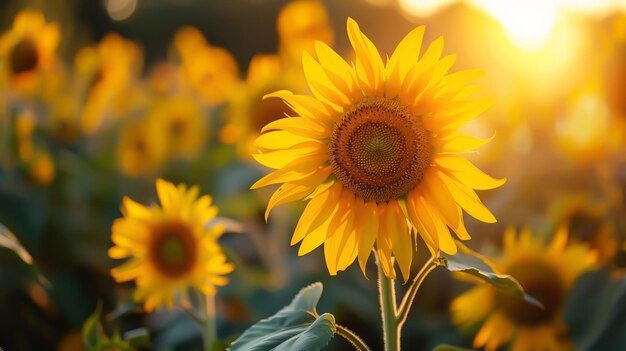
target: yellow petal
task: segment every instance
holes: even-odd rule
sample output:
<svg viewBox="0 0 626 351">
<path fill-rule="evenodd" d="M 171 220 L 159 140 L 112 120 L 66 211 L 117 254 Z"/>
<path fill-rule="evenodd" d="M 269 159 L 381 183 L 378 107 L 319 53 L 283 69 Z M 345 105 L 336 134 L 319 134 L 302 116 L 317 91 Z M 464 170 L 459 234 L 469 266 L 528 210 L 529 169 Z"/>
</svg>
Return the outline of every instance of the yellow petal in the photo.
<svg viewBox="0 0 626 351">
<path fill-rule="evenodd" d="M 325 155 L 309 155 L 309 156 L 297 159 L 284 167 L 268 174 L 260 179 L 251 186 L 251 189 L 256 189 L 268 185 L 287 182 L 291 182 L 303 179 L 318 171 L 323 167 L 323 163 L 326 162 L 327 156 Z"/>
<path fill-rule="evenodd" d="M 495 223 L 496 219 L 486 206 L 484 206 L 473 190 L 451 178 L 441 171 L 437 171 L 437 175 L 443 182 L 448 190 L 452 195 L 455 200 L 468 214 L 477 219 L 486 223 Z"/>
<path fill-rule="evenodd" d="M 414 29 L 403 38 L 394 51 L 385 68 L 386 81 L 385 92 L 387 98 L 392 98 L 397 96 L 403 80 L 412 66 L 414 66 L 418 61 L 425 29 L 425 26 L 419 26 Z"/>
<path fill-rule="evenodd" d="M 328 219 L 337 206 L 338 200 L 341 193 L 341 184 L 335 183 L 326 191 L 311 199 L 305 208 L 296 227 L 291 241 L 291 245 L 294 245 L 305 238 L 306 235 L 318 227 Z"/>
<path fill-rule="evenodd" d="M 360 95 L 360 93 L 356 88 L 356 84 L 354 79 L 352 67 L 345 61 L 332 49 L 325 43 L 320 41 L 319 41 L 315 41 L 315 50 L 320 63 L 331 82 L 343 93 L 351 100 L 357 99 Z"/>
<path fill-rule="evenodd" d="M 287 131 L 282 130 L 278 130 L 265 133 L 259 136 L 255 141 L 256 146 L 260 148 L 273 150 L 280 149 L 285 149 L 290 148 L 308 141 L 312 141 L 312 139 L 300 136 Z"/>
<path fill-rule="evenodd" d="M 269 200 L 265 214 L 265 220 L 267 221 L 270 211 L 276 206 L 302 199 L 312 192 L 320 183 L 327 179 L 331 172 L 331 167 L 325 167 L 307 177 L 292 183 L 285 183 L 279 187 Z"/>
<path fill-rule="evenodd" d="M 288 149 L 284 149 L 256 154 L 252 154 L 253 158 L 259 163 L 267 167 L 277 169 L 282 168 L 295 161 L 313 155 L 327 154 L 327 145 L 314 141 L 311 142 L 305 142 Z"/>
<path fill-rule="evenodd" d="M 506 182 L 506 178 L 500 179 L 495 179 L 489 176 L 480 170 L 468 160 L 462 157 L 453 155 L 442 155 L 435 158 L 434 162 L 438 165 L 449 175 L 459 182 L 464 184 L 474 189 L 480 190 L 484 190 L 496 188 L 502 185 Z"/>
<path fill-rule="evenodd" d="M 357 205 L 356 231 L 359 236 L 358 253 L 359 263 L 365 277 L 366 276 L 366 272 L 365 268 L 378 234 L 379 226 L 379 215 L 376 203 L 373 202 Z"/>
<path fill-rule="evenodd" d="M 283 99 L 291 109 L 295 111 L 300 116 L 308 118 L 312 120 L 321 122 L 334 121 L 337 115 L 336 111 L 326 104 L 310 96 L 302 95 L 295 95 L 289 91 L 285 90 L 281 90 L 264 96 L 264 99 L 277 97 Z"/>
<path fill-rule="evenodd" d="M 333 106 L 343 107 L 348 106 L 351 102 L 347 95 L 345 94 L 336 87 L 328 77 L 325 71 L 322 67 L 307 51 L 303 52 L 302 60 L 304 73 L 311 91 L 316 98 Z"/>
<path fill-rule="evenodd" d="M 382 96 L 383 73 L 384 67 L 382 60 L 378 51 L 374 44 L 361 32 L 357 23 L 352 18 L 348 18 L 347 23 L 347 29 L 350 42 L 355 52 L 356 59 L 355 66 L 358 82 L 365 95 L 370 96 Z"/>
<path fill-rule="evenodd" d="M 410 269 L 414 248 L 410 233 L 405 216 L 397 202 L 398 201 L 390 201 L 387 207 L 386 213 L 384 217 L 384 225 L 383 229 L 387 232 L 391 240 L 392 251 L 398 263 L 405 282 L 409 279 L 410 273 Z"/>
<path fill-rule="evenodd" d="M 284 118 L 271 122 L 262 128 L 262 132 L 273 130 L 285 130 L 297 135 L 310 138 L 319 139 L 329 138 L 332 133 L 330 129 L 311 119 L 303 117 L 287 117 L 289 118 Z"/>
</svg>

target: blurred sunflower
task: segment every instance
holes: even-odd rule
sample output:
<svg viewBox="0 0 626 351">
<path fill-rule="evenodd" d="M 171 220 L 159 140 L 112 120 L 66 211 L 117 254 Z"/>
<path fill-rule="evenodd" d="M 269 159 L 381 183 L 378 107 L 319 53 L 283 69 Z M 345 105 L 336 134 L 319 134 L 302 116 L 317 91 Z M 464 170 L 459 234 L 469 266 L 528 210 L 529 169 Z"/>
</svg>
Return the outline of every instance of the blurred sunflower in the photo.
<svg viewBox="0 0 626 351">
<path fill-rule="evenodd" d="M 143 62 L 143 56 L 140 48 L 134 43 L 124 39 L 116 34 L 107 34 L 97 46 L 91 46 L 83 48 L 77 53 L 75 60 L 75 66 L 80 85 L 86 93 L 85 102 L 81 116 L 81 124 L 83 131 L 89 134 L 95 133 L 105 122 L 108 117 L 118 118 L 128 111 L 128 106 L 133 104 L 127 100 L 137 98 L 136 91 L 132 89 L 135 81 L 139 76 Z"/>
<path fill-rule="evenodd" d="M 42 13 L 37 11 L 22 11 L 16 15 L 11 29 L 0 37 L 0 61 L 5 71 L 4 73 L 9 80 L 10 87 L 15 90 L 23 92 L 30 92 L 36 87 L 41 75 L 53 67 L 55 59 L 55 52 L 60 40 L 60 31 L 57 23 L 47 23 Z"/>
<path fill-rule="evenodd" d="M 568 102 L 567 112 L 555 120 L 556 141 L 558 145 L 573 162 L 591 164 L 606 158 L 620 148 L 622 136 L 620 125 L 613 117 L 610 110 L 601 93 L 596 89 L 589 87 L 572 95 Z"/>
<path fill-rule="evenodd" d="M 146 310 L 151 311 L 166 305 L 171 309 L 176 298 L 180 297 L 183 301 L 187 301 L 188 289 L 193 287 L 208 295 L 215 295 L 217 286 L 227 285 L 228 280 L 224 275 L 233 271 L 234 266 L 227 261 L 217 241 L 223 232 L 222 227 L 208 227 L 209 222 L 217 215 L 217 209 L 211 205 L 212 198 L 207 195 L 200 197 L 198 187 L 187 188 L 183 183 L 177 186 L 160 178 L 156 183 L 157 192 L 161 206 L 154 205 L 146 207 L 126 197 L 123 201 L 122 212 L 125 218 L 117 219 L 113 225 L 111 238 L 115 245 L 109 251 L 109 257 L 116 259 L 131 258 L 126 262 L 110 271 L 117 282 L 135 280 L 137 285 L 133 296 L 135 300 L 145 302 Z"/>
<path fill-rule="evenodd" d="M 218 105 L 228 100 L 236 93 L 239 83 L 239 69 L 233 56 L 225 49 L 209 45 L 200 31 L 192 27 L 184 27 L 175 34 L 174 45 L 180 59 L 181 69 L 184 78 L 198 93 L 205 103 L 211 106 Z"/>
<path fill-rule="evenodd" d="M 291 71 L 285 71 L 280 59 L 277 55 L 265 54 L 257 54 L 252 59 L 249 65 L 247 79 L 241 92 L 226 108 L 224 113 L 228 122 L 220 132 L 221 141 L 228 144 L 236 143 L 238 154 L 244 159 L 248 159 L 254 150 L 254 141 L 260 134 L 263 127 L 269 123 L 292 114 L 295 112 L 281 101 L 276 99 L 263 100 L 263 96 L 282 88 L 287 88 L 297 91 L 302 91 L 300 76 Z"/>
<path fill-rule="evenodd" d="M 556 223 L 569 223 L 569 230 L 571 241 L 586 243 L 597 255 L 598 263 L 605 264 L 611 264 L 618 252 L 621 241 L 619 237 L 615 222 L 612 220 L 611 209 L 612 204 L 610 199 L 594 200 L 587 194 L 572 194 L 574 195 L 561 196 L 550 211 L 552 214 L 547 218 L 555 218 Z"/>
<path fill-rule="evenodd" d="M 624 119 L 626 118 L 626 84 L 626 14 L 619 14 L 612 22 L 612 27 L 605 36 L 604 45 L 607 57 L 604 75 L 604 80 L 608 104 L 613 112 Z"/>
<path fill-rule="evenodd" d="M 566 338 L 567 328 L 562 319 L 562 310 L 570 288 L 578 276 L 591 267 L 595 260 L 595 255 L 583 244 L 568 244 L 568 231 L 563 227 L 557 231 L 550 243 L 545 243 L 544 238 L 533 238 L 531 230 L 522 230 L 518 238 L 514 228 L 508 228 L 504 235 L 504 257 L 493 264 L 497 272 L 510 275 L 516 278 L 528 293 L 538 299 L 545 309 L 529 304 L 517 296 L 499 291 L 486 284 L 478 286 L 458 297 L 451 304 L 454 322 L 467 329 L 480 322 L 484 321 L 474 340 L 474 348 L 485 347 L 486 350 L 495 350 L 510 341 L 510 350 L 569 350 L 573 349 L 570 341 Z"/>
<path fill-rule="evenodd" d="M 277 29 L 279 37 L 280 47 L 280 52 L 283 60 L 288 63 L 292 62 L 297 64 L 295 66 L 301 67 L 300 62 L 303 51 L 307 51 L 314 56 L 314 42 L 317 40 L 323 41 L 332 47 L 334 39 L 334 34 L 329 22 L 327 10 L 321 2 L 316 0 L 298 0 L 287 4 L 280 10 L 277 20 Z"/>
<path fill-rule="evenodd" d="M 433 255 L 438 250 L 453 254 L 457 251 L 449 227 L 464 241 L 470 238 L 463 222 L 462 210 L 484 222 L 496 222 L 495 218 L 481 202 L 473 189 L 491 189 L 502 185 L 505 181 L 492 179 L 460 155 L 489 141 L 478 140 L 460 133 L 458 128 L 484 111 L 490 104 L 489 100 L 472 98 L 477 89 L 467 84 L 482 74 L 477 71 L 463 71 L 447 74 L 455 60 L 454 54 L 441 58 L 443 39 L 439 38 L 418 58 L 424 32 L 424 26 L 412 30 L 401 42 L 385 66 L 376 47 L 360 30 L 356 22 L 349 17 L 347 24 L 348 35 L 355 52 L 355 64 L 351 67 L 325 43 L 315 42 L 317 60 L 305 52 L 303 56 L 304 73 L 314 97 L 295 95 L 288 91 L 280 91 L 270 94 L 267 98 L 282 98 L 297 116 L 277 120 L 264 127 L 263 133 L 256 141 L 260 153 L 253 155 L 258 162 L 276 170 L 256 182 L 251 188 L 283 183 L 270 199 L 266 214 L 276 205 L 310 198 L 292 237 L 292 245 L 302 241 L 298 254 L 303 255 L 323 244 L 327 266 L 331 276 L 346 268 L 358 257 L 363 272 L 373 246 L 377 250 L 385 275 L 395 278 L 392 256 L 397 260 L 404 279 L 408 279 L 415 246 L 414 233 L 419 232 Z"/>
<path fill-rule="evenodd" d="M 166 143 L 169 153 L 181 158 L 189 159 L 195 157 L 201 151 L 206 139 L 206 124 L 200 108 L 195 100 L 187 96 L 180 96 L 172 98 L 166 99 L 159 104 L 154 108 L 155 113 L 159 114 L 162 123 L 162 127 L 167 136 Z M 159 142 L 163 143 L 164 139 Z"/>
<path fill-rule="evenodd" d="M 163 165 L 167 159 L 168 145 L 163 141 L 167 140 L 167 135 L 160 122 L 160 112 L 154 111 L 144 118 L 139 120 L 130 122 L 124 126 L 120 133 L 118 142 L 116 146 L 116 156 L 119 169 L 125 174 L 131 177 L 138 177 L 148 175 L 154 175 Z"/>
</svg>

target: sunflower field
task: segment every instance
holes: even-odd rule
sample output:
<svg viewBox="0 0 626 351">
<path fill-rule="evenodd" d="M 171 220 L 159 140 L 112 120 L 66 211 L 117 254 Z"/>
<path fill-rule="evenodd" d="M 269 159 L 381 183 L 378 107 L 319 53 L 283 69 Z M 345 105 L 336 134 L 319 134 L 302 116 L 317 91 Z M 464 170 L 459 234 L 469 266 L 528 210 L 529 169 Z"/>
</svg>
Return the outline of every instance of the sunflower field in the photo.
<svg viewBox="0 0 626 351">
<path fill-rule="evenodd" d="M 626 351 L 626 0 L 15 0 L 0 2 L 0 351 L 42 350 L 63 351 L 315 351 L 319 350 L 416 351 L 512 350 L 517 351 Z"/>
</svg>

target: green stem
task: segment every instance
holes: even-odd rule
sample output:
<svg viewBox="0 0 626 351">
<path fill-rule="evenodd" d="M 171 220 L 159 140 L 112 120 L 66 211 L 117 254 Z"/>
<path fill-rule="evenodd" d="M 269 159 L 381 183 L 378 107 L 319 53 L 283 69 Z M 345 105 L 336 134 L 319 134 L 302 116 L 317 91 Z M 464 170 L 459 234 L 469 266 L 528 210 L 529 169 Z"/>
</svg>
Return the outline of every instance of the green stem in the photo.
<svg viewBox="0 0 626 351">
<path fill-rule="evenodd" d="M 400 329 L 406 320 L 413 301 L 419 288 L 424 280 L 428 274 L 434 270 L 438 266 L 442 265 L 441 259 L 437 256 L 433 256 L 428 260 L 415 277 L 406 293 L 405 294 L 398 309 L 397 318 L 398 328 Z"/>
<path fill-rule="evenodd" d="M 217 339 L 217 333 L 215 319 L 215 295 L 206 295 L 199 291 L 196 291 L 196 297 L 198 302 L 199 314 L 201 319 L 200 322 L 205 350 L 210 351 Z"/>
<path fill-rule="evenodd" d="M 379 295 L 383 327 L 384 341 L 384 351 L 400 351 L 400 332 L 396 317 L 396 304 L 395 289 L 393 280 L 386 276 L 383 271 L 379 258 L 377 257 L 378 286 L 379 290 Z"/>
<path fill-rule="evenodd" d="M 364 341 L 353 332 L 347 328 L 343 326 L 336 324 L 336 334 L 340 335 L 354 346 L 357 351 L 370 351 L 369 347 L 364 343 Z"/>
</svg>

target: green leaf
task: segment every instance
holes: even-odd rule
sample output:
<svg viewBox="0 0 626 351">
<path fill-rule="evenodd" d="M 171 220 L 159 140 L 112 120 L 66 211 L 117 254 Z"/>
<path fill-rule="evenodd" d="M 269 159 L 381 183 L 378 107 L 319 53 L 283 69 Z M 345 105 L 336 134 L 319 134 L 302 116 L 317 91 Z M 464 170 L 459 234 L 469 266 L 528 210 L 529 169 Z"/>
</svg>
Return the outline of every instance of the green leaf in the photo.
<svg viewBox="0 0 626 351">
<path fill-rule="evenodd" d="M 40 284 L 47 288 L 51 288 L 52 285 L 50 283 L 41 273 L 38 267 L 35 263 L 31 255 L 23 246 L 19 241 L 13 232 L 11 231 L 0 222 L 0 247 L 4 247 L 14 252 L 23 262 L 27 264 L 30 271 L 37 279 Z"/>
<path fill-rule="evenodd" d="M 0 246 L 4 247 L 12 251 L 24 262 L 29 265 L 33 264 L 33 259 L 31 255 L 25 249 L 14 234 L 10 230 L 0 223 Z"/>
<path fill-rule="evenodd" d="M 273 350 L 277 351 L 298 350 L 318 350 L 327 344 L 334 335 L 336 329 L 334 317 L 330 314 L 324 314 L 318 317 L 315 310 L 322 293 L 323 288 L 321 283 L 315 283 L 301 290 L 290 304 L 274 315 L 257 323 L 244 332 L 240 337 L 231 344 L 229 351 L 236 351 L 243 350 L 252 351 Z"/>
<path fill-rule="evenodd" d="M 102 307 L 100 301 L 97 306 L 96 310 L 84 323 L 82 328 L 82 332 L 83 342 L 87 350 L 95 349 L 98 344 L 98 340 L 102 337 L 101 332 L 99 328 L 99 322 L 101 317 L 101 313 Z"/>
<path fill-rule="evenodd" d="M 473 349 L 462 348 L 454 346 L 448 345 L 439 345 L 432 350 L 435 351 L 473 351 Z"/>
<path fill-rule="evenodd" d="M 513 277 L 509 275 L 496 273 L 492 266 L 486 258 L 470 249 L 460 242 L 456 240 L 456 244 L 459 250 L 456 255 L 450 255 L 443 253 L 440 255 L 445 259 L 446 268 L 453 272 L 460 272 L 471 275 L 472 277 L 477 278 L 489 284 L 502 291 L 511 293 L 523 299 L 528 303 L 536 306 L 540 308 L 544 308 L 542 304 L 537 299 L 526 293 L 520 283 Z"/>
<path fill-rule="evenodd" d="M 316 312 L 316 307 L 321 297 L 323 290 L 323 286 L 321 282 L 316 282 L 302 289 L 295 297 L 287 308 L 291 308 L 293 310 L 299 310 L 308 311 L 314 313 Z"/>
</svg>

